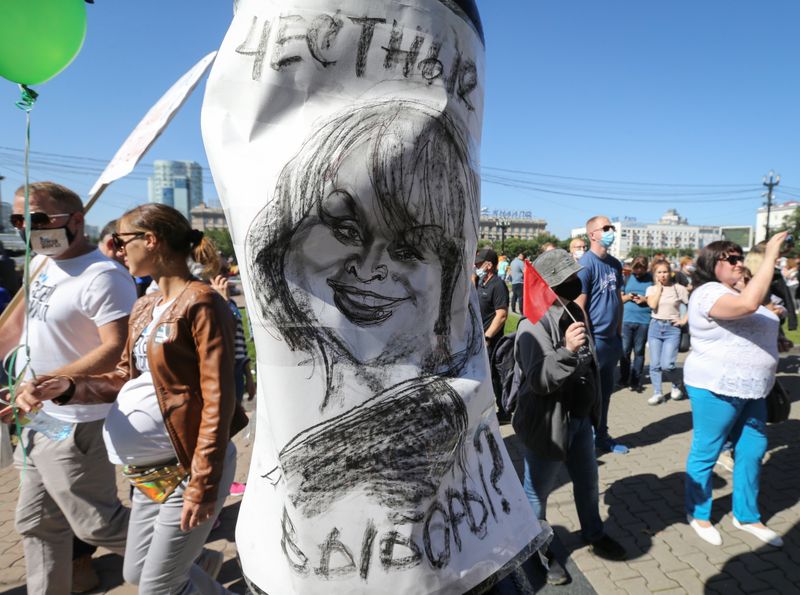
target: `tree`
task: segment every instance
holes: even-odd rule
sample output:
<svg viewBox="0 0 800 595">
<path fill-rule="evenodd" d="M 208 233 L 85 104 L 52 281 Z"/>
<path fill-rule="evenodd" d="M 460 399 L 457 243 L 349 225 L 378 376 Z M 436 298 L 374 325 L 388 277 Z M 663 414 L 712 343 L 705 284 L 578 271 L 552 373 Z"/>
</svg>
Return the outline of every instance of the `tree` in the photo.
<svg viewBox="0 0 800 595">
<path fill-rule="evenodd" d="M 235 258 L 235 255 L 232 240 L 229 230 L 225 227 L 220 229 L 208 229 L 204 231 L 204 234 L 213 241 L 219 251 L 227 258 Z"/>
</svg>

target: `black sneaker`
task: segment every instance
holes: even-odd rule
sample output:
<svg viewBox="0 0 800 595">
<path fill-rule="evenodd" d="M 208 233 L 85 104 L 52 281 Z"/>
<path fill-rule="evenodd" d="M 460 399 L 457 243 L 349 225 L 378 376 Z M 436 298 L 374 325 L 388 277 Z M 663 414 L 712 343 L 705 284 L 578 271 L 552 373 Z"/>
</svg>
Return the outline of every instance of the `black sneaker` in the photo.
<svg viewBox="0 0 800 595">
<path fill-rule="evenodd" d="M 601 538 L 590 544 L 590 549 L 594 555 L 607 560 L 620 561 L 625 559 L 627 555 L 625 550 L 622 545 L 607 535 L 604 534 Z"/>
</svg>

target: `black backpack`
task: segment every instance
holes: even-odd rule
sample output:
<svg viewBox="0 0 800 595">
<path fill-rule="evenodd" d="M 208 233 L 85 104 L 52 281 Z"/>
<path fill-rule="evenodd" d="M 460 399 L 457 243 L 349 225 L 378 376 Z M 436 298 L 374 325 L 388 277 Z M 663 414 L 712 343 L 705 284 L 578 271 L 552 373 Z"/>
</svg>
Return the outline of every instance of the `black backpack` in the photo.
<svg viewBox="0 0 800 595">
<path fill-rule="evenodd" d="M 514 410 L 517 402 L 517 396 L 522 379 L 522 373 L 515 361 L 514 350 L 516 335 L 516 331 L 503 336 L 497 343 L 492 353 L 491 365 L 494 371 L 493 377 L 498 384 L 496 390 L 500 395 L 500 402 L 504 411 L 510 415 Z"/>
</svg>

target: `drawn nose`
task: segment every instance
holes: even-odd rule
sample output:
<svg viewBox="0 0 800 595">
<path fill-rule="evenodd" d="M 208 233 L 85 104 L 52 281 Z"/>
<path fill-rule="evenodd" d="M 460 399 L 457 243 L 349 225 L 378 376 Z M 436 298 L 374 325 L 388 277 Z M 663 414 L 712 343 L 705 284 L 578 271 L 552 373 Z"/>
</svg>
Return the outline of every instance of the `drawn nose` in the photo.
<svg viewBox="0 0 800 595">
<path fill-rule="evenodd" d="M 354 256 L 346 262 L 345 267 L 346 272 L 353 276 L 359 281 L 363 283 L 369 283 L 373 281 L 384 281 L 388 275 L 388 267 L 382 263 L 371 267 L 366 263 L 360 262 L 358 258 Z"/>
</svg>

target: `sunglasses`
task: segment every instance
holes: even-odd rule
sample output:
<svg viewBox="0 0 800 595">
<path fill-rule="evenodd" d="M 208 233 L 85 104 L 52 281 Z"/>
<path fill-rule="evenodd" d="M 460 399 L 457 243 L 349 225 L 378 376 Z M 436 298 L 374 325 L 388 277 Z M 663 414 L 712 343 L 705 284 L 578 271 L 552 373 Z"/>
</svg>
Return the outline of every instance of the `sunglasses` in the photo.
<svg viewBox="0 0 800 595">
<path fill-rule="evenodd" d="M 744 257 L 738 254 L 735 254 L 724 257 L 720 257 L 718 261 L 727 261 L 730 265 L 734 266 L 738 263 L 744 262 Z"/>
<path fill-rule="evenodd" d="M 111 237 L 113 245 L 116 251 L 120 251 L 128 245 L 131 242 L 137 239 L 141 238 L 145 236 L 145 232 L 129 232 L 125 233 L 112 233 Z M 127 240 L 124 240 L 121 236 L 134 236 Z"/>
<path fill-rule="evenodd" d="M 49 215 L 49 214 L 42 212 L 30 212 L 31 225 L 34 227 L 40 227 L 50 225 L 56 219 L 72 216 L 72 213 L 66 213 Z M 10 222 L 13 227 L 19 230 L 25 229 L 25 216 L 22 214 L 10 214 Z"/>
<path fill-rule="evenodd" d="M 604 232 L 612 231 L 616 231 L 616 229 L 614 225 L 608 224 L 610 225 L 605 225 L 601 227 L 594 230 L 594 231 L 598 231 L 601 230 Z"/>
</svg>

